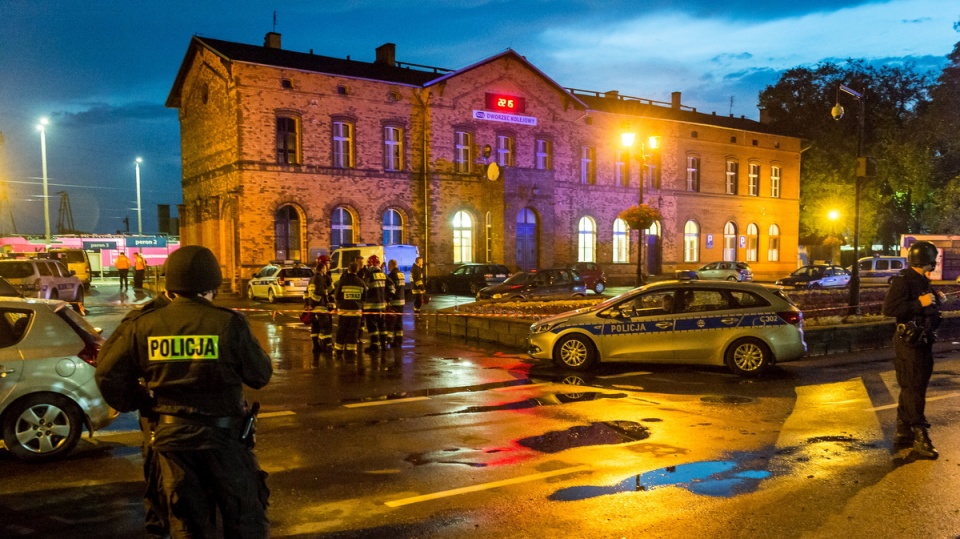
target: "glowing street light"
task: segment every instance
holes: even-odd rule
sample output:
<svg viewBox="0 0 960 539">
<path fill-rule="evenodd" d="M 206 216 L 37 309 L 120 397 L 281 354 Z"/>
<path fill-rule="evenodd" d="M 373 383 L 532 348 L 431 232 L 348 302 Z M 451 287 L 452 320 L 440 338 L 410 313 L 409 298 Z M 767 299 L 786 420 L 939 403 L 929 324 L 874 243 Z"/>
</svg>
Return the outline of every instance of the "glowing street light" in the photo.
<svg viewBox="0 0 960 539">
<path fill-rule="evenodd" d="M 45 233 L 45 242 L 48 247 L 51 242 L 50 215 L 49 210 L 48 183 L 45 135 L 45 126 L 49 123 L 47 118 L 40 118 L 37 128 L 40 132 L 42 168 L 42 176 L 44 211 Z"/>
<path fill-rule="evenodd" d="M 142 163 L 142 158 L 138 157 L 135 159 L 136 175 L 136 187 L 137 203 L 138 225 L 138 235 L 142 235 L 142 225 L 141 202 L 140 173 L 140 163 Z"/>
<path fill-rule="evenodd" d="M 649 218 L 640 217 L 645 225 L 640 227 L 638 231 L 638 257 L 637 264 L 636 285 L 641 287 L 645 282 L 642 269 L 643 267 L 643 253 L 644 231 L 653 223 L 649 222 Z M 660 149 L 661 138 L 658 136 L 650 136 L 645 144 L 640 144 L 640 154 L 638 158 L 642 164 L 644 168 L 649 168 L 648 162 L 654 156 L 647 154 L 647 150 L 654 152 Z M 644 172 L 641 168 L 639 175 L 639 198 L 637 207 L 638 213 L 638 217 L 643 214 L 644 206 L 643 188 L 644 186 Z M 624 148 L 632 148 L 636 140 L 636 134 L 631 131 L 626 131 L 621 133 L 621 143 Z M 655 161 L 654 166 L 659 165 Z"/>
</svg>

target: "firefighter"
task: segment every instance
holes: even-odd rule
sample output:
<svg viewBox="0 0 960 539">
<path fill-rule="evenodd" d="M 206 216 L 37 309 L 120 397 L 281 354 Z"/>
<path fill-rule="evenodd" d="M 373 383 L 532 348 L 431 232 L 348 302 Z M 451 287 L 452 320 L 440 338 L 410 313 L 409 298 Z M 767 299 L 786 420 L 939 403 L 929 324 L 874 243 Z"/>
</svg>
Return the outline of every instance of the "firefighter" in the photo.
<svg viewBox="0 0 960 539">
<path fill-rule="evenodd" d="M 331 311 L 334 307 L 332 299 L 333 287 L 332 278 L 329 273 L 329 256 L 320 254 L 317 258 L 317 264 L 304 296 L 306 309 L 311 311 L 311 336 L 314 353 L 331 351 L 333 342 L 333 324 Z"/>
<path fill-rule="evenodd" d="M 403 334 L 402 330 L 405 301 L 405 275 L 399 270 L 397 261 L 392 259 L 388 262 L 387 287 L 388 295 L 387 300 L 388 302 L 385 329 L 388 342 L 392 342 L 393 348 L 399 348 L 401 344 Z"/>
<path fill-rule="evenodd" d="M 363 302 L 367 286 L 357 274 L 360 269 L 356 261 L 346 268 L 346 271 L 334 287 L 334 295 L 338 316 L 338 325 L 334 349 L 336 354 L 341 354 L 344 360 L 351 361 L 355 358 L 357 349 L 363 311 Z"/>
<path fill-rule="evenodd" d="M 426 276 L 422 257 L 417 257 L 411 270 L 411 289 L 414 300 L 414 312 L 419 313 L 426 293 L 426 288 L 425 284 Z"/>
<path fill-rule="evenodd" d="M 387 307 L 386 296 L 386 276 L 380 267 L 380 261 L 377 255 L 369 255 L 367 263 L 366 273 L 363 278 L 368 287 L 365 295 L 363 307 L 367 330 L 370 338 L 370 345 L 365 351 L 373 353 L 379 351 L 382 345 L 385 349 L 387 339 L 384 326 L 384 313 Z"/>
</svg>

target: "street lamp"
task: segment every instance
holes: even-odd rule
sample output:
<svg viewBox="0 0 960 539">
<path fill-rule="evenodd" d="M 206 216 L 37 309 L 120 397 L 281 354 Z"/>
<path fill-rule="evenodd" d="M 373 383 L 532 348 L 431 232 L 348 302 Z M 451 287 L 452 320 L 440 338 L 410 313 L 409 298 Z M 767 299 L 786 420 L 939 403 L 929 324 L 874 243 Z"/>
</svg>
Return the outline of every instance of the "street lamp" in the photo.
<svg viewBox="0 0 960 539">
<path fill-rule="evenodd" d="M 644 181 L 644 168 L 648 168 L 648 162 L 652 156 L 647 154 L 647 150 L 655 151 L 659 150 L 661 138 L 657 136 L 650 136 L 645 144 L 640 143 L 640 153 L 638 159 L 642 165 L 639 175 L 638 190 L 638 209 L 641 213 L 638 217 L 643 221 L 644 199 L 643 193 Z M 653 223 L 647 223 L 638 227 L 637 262 L 637 272 L 636 277 L 637 286 L 641 286 L 645 283 L 643 275 L 643 246 L 645 229 Z M 626 148 L 631 148 L 634 144 L 636 140 L 636 134 L 631 131 L 626 131 L 621 134 L 621 145 Z"/>
<path fill-rule="evenodd" d="M 138 157 L 135 159 L 136 175 L 136 187 L 137 203 L 138 225 L 138 235 L 142 235 L 142 226 L 141 203 L 140 174 L 140 163 L 142 163 L 142 158 Z"/>
<path fill-rule="evenodd" d="M 45 236 L 45 242 L 48 247 L 51 242 L 51 237 L 48 190 L 47 161 L 46 156 L 45 127 L 49 123 L 47 118 L 40 118 L 37 128 L 40 132 L 42 167 L 43 196 L 44 208 Z"/>
<path fill-rule="evenodd" d="M 860 211 L 860 199 L 862 186 L 871 174 L 868 170 L 868 160 L 865 155 L 864 148 L 865 100 L 863 93 L 854 90 L 840 83 L 837 94 L 837 102 L 831 110 L 832 117 L 838 121 L 843 117 L 845 110 L 839 103 L 840 91 L 855 98 L 859 105 L 857 136 L 857 173 L 855 179 L 855 206 L 853 246 L 854 250 L 854 260 L 849 288 L 848 315 L 860 315 L 860 286 L 859 261 Z"/>
</svg>

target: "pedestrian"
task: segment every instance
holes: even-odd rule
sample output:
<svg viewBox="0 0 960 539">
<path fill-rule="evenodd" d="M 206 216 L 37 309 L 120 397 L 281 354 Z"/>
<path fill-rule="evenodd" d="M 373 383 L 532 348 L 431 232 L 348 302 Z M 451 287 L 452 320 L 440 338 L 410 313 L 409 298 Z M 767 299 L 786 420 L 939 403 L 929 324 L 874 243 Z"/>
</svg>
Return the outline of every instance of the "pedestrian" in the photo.
<svg viewBox="0 0 960 539">
<path fill-rule="evenodd" d="M 153 414 L 151 443 L 159 470 L 161 495 L 166 508 L 171 538 L 204 537 L 217 520 L 214 511 L 218 511 L 224 537 L 268 537 L 266 473 L 261 470 L 252 449 L 249 427 L 253 419 L 243 398 L 243 385 L 258 389 L 267 384 L 272 374 L 271 360 L 253 335 L 246 319 L 241 314 L 211 303 L 222 281 L 219 263 L 209 248 L 185 245 L 172 253 L 166 262 L 166 290 L 171 300 L 168 305 L 142 313 L 120 327 L 98 357 L 96 380 L 105 401 L 120 412 L 139 410 Z"/>
<path fill-rule="evenodd" d="M 378 352 L 381 346 L 386 348 L 387 340 L 384 324 L 384 315 L 387 306 L 386 297 L 386 276 L 380 267 L 380 261 L 378 255 L 370 255 L 367 260 L 368 264 L 363 279 L 367 286 L 363 306 L 364 317 L 371 344 L 365 351 L 370 352 Z"/>
<path fill-rule="evenodd" d="M 122 250 L 115 261 L 115 266 L 118 272 L 120 281 L 120 289 L 123 290 L 128 288 L 128 276 L 130 265 L 130 260 Z"/>
<path fill-rule="evenodd" d="M 331 311 L 333 307 L 333 285 L 332 278 L 329 273 L 329 257 L 321 254 L 318 258 L 314 273 L 309 283 L 304 297 L 305 301 L 305 308 L 311 312 L 311 336 L 314 353 L 332 351 L 333 325 Z"/>
<path fill-rule="evenodd" d="M 141 289 L 143 286 L 145 271 L 148 264 L 140 252 L 134 253 L 134 260 L 133 264 L 134 268 L 134 285 L 135 289 Z"/>
<path fill-rule="evenodd" d="M 388 261 L 387 288 L 387 314 L 385 318 L 385 333 L 388 341 L 395 349 L 401 346 L 403 334 L 402 330 L 405 301 L 405 276 L 399 269 L 397 261 L 392 259 Z"/>
<path fill-rule="evenodd" d="M 421 309 L 425 299 L 426 289 L 425 282 L 426 276 L 422 257 L 417 257 L 411 269 L 411 289 L 414 301 L 414 310 L 417 314 Z"/>
<path fill-rule="evenodd" d="M 366 289 L 366 283 L 356 274 L 361 267 L 355 262 L 350 264 L 335 286 L 334 295 L 338 316 L 338 325 L 334 348 L 335 354 L 341 355 L 345 361 L 352 361 L 355 357 L 358 346 L 358 341 L 363 311 L 363 301 Z"/>
<path fill-rule="evenodd" d="M 904 446 L 912 444 L 912 451 L 918 458 L 935 459 L 939 456 L 929 437 L 928 430 L 930 426 L 925 417 L 926 390 L 933 371 L 933 357 L 932 348 L 936 338 L 935 332 L 941 321 L 940 306 L 945 297 L 942 293 L 933 289 L 927 274 L 936 268 L 938 252 L 936 246 L 927 241 L 917 241 L 910 246 L 907 257 L 909 266 L 893 279 L 886 296 L 882 311 L 885 316 L 896 317 L 897 327 L 893 341 L 895 354 L 895 372 L 900 391 L 897 412 L 897 422 L 894 440 L 895 446 Z"/>
</svg>

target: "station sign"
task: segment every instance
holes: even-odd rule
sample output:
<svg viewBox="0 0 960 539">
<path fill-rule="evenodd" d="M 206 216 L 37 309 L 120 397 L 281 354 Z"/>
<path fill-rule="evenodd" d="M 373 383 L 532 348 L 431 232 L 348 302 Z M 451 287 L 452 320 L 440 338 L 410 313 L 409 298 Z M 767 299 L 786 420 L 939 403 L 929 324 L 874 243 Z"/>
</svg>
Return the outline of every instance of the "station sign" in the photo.
<svg viewBox="0 0 960 539">
<path fill-rule="evenodd" d="M 139 236 L 137 237 L 128 237 L 126 243 L 127 247 L 167 247 L 167 240 L 165 236 Z"/>
<path fill-rule="evenodd" d="M 524 116 L 513 114 L 507 114 L 495 112 L 478 110 L 473 110 L 473 119 L 477 120 L 501 122 L 521 125 L 536 126 L 537 124 L 537 117 Z"/>
<path fill-rule="evenodd" d="M 83 250 L 90 251 L 98 253 L 104 250 L 114 250 L 118 249 L 116 241 L 83 241 L 82 246 Z"/>
</svg>

